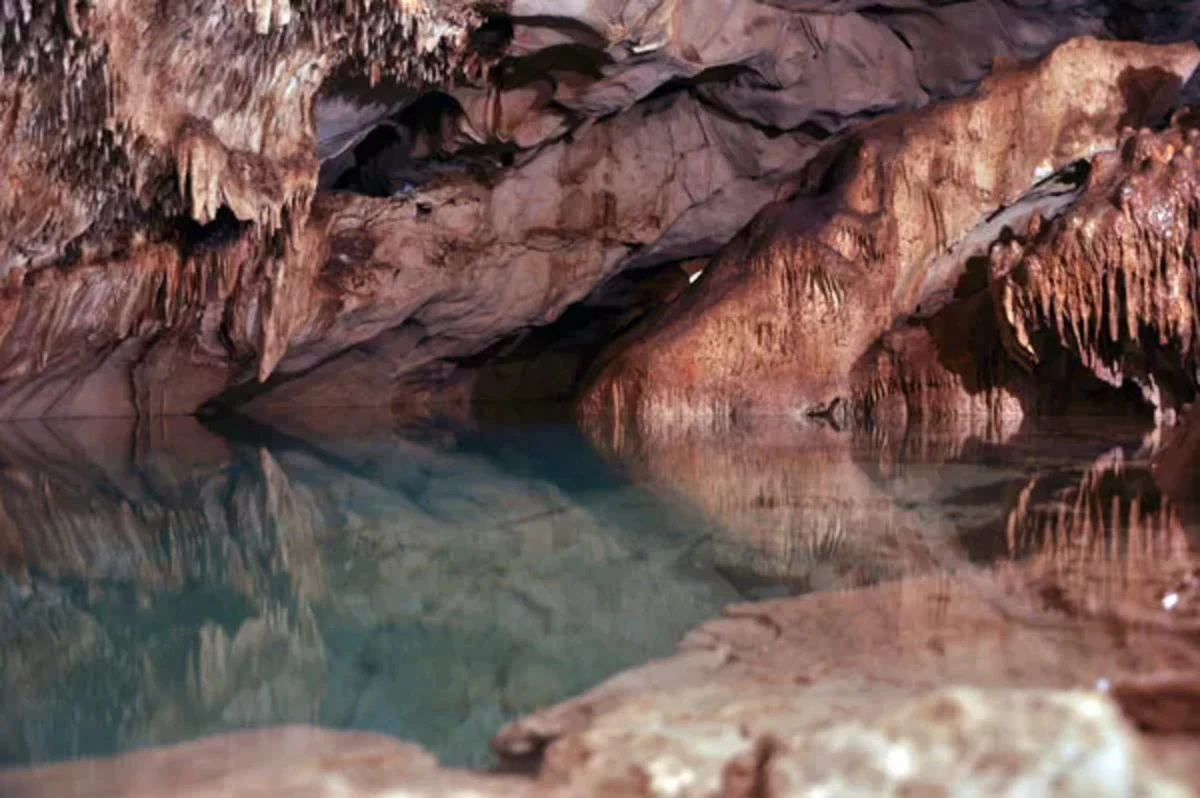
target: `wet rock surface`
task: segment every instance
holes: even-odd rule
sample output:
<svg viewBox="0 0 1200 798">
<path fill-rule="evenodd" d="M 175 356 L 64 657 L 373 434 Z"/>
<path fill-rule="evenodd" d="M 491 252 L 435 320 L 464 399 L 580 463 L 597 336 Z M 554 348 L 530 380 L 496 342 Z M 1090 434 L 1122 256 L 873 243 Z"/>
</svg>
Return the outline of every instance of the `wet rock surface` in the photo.
<svg viewBox="0 0 1200 798">
<path fill-rule="evenodd" d="M 1197 140 L 1197 47 L 1197 3 L 854 0 L 602 2 L 219 3 L 204 11 L 169 1 L 1 5 L 0 20 L 0 419 L 109 416 L 65 427 L 41 422 L 0 427 L 0 762 L 0 793 L 22 795 L 696 795 L 937 794 L 1188 795 L 1200 790 L 1200 605 L 1196 346 Z M 600 458 L 565 427 L 472 427 L 483 419 L 521 415 L 514 398 L 569 400 Z M 447 769 L 490 764 L 483 742 L 492 739 L 507 777 Z"/>
</svg>

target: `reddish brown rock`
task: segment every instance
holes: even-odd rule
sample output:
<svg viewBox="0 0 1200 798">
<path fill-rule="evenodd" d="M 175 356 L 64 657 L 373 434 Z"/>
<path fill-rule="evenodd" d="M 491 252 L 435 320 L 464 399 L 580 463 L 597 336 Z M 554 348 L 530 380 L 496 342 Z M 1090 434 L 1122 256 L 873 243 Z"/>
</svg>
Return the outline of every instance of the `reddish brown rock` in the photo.
<svg viewBox="0 0 1200 798">
<path fill-rule="evenodd" d="M 1168 419 L 1196 395 L 1200 328 L 1196 321 L 1198 289 L 1196 252 L 1200 234 L 1197 218 L 1200 211 L 1200 133 L 1195 116 L 1186 113 L 1169 129 L 1157 134 L 1146 130 L 1123 137 L 1119 151 L 1094 158 L 1086 192 L 1066 214 L 1034 229 L 1026 242 L 1015 240 L 995 248 L 992 259 L 995 303 L 1008 350 L 1015 359 L 1037 375 L 1066 356 L 1114 387 L 1137 385 L 1148 403 Z"/>
<path fill-rule="evenodd" d="M 987 214 L 1019 197 L 1035 180 L 1076 159 L 1116 145 L 1122 125 L 1161 114 L 1199 59 L 1193 46 L 1160 49 L 1079 39 L 1062 46 L 1036 66 L 1014 69 L 986 80 L 977 96 L 868 124 L 828 150 L 809 173 L 810 193 L 766 209 L 739 238 L 715 258 L 696 287 L 644 325 L 608 358 L 580 401 L 580 414 L 653 428 L 682 424 L 720 425 L 737 413 L 803 413 L 826 409 L 835 398 L 848 396 L 850 367 L 896 319 L 913 312 L 929 288 L 923 286 L 931 261 L 951 247 Z"/>
<path fill-rule="evenodd" d="M 920 437 L 949 435 L 960 438 L 972 435 L 984 440 L 1006 440 L 1027 420 L 1047 417 L 1120 416 L 1150 420 L 1144 408 L 1133 397 L 1116 392 L 1074 361 L 1059 362 L 1034 377 L 1009 358 L 991 296 L 984 290 L 965 299 L 954 301 L 929 317 L 912 319 L 887 332 L 857 361 L 850 374 L 848 396 L 839 404 L 827 409 L 826 416 L 841 423 L 866 424 L 895 435 L 907 432 Z"/>
<path fill-rule="evenodd" d="M 321 195 L 308 222 L 279 253 L 252 228 L 242 227 L 185 255 L 171 243 L 138 242 L 113 257 L 9 274 L 0 293 L 0 417 L 189 413 L 230 387 L 279 378 L 238 401 L 269 391 L 261 404 L 389 406 L 399 378 L 440 357 L 472 354 L 517 328 L 547 323 L 587 293 L 631 253 L 654 244 L 687 214 L 718 193 L 748 199 L 772 191 L 770 175 L 807 154 L 806 135 L 773 137 L 745 130 L 692 100 L 677 95 L 585 130 L 571 142 L 549 146 L 524 167 L 494 176 L 490 182 L 454 177 L 426 186 L 413 197 L 385 199 L 343 194 Z M 732 236 L 738 217 L 723 221 Z"/>
<path fill-rule="evenodd" d="M 551 790 L 539 788 L 527 781 L 440 769 L 434 757 L 416 746 L 374 733 L 336 731 L 304 726 L 287 726 L 215 736 L 167 748 L 143 750 L 103 760 L 85 760 L 20 770 L 0 771 L 0 791 L 8 798 L 87 796 L 98 798 L 144 798 L 166 794 L 183 798 L 258 798 L 281 796 L 292 798 L 379 798 L 399 794 L 440 798 L 447 795 L 511 798 L 554 795 Z"/>
<path fill-rule="evenodd" d="M 323 0 L 265 0 L 199 17 L 186 3 L 13 6 L 3 22 L 0 109 L 3 113 L 0 220 L 0 417 L 187 413 L 213 398 L 236 405 L 270 394 L 260 405 L 433 405 L 436 380 L 462 357 L 486 352 L 496 340 L 551 321 L 614 274 L 709 255 L 725 244 L 809 157 L 814 141 L 864 118 L 969 91 L 997 57 L 1032 58 L 1074 33 L 1101 31 L 1110 4 L 1098 0 L 1072 14 L 1001 0 L 903 5 L 885 10 L 853 4 L 784 6 L 737 0 L 718 18 L 683 0 L 639 10 L 592 2 L 547 10 L 538 3 L 480 4 L 454 1 L 332 5 Z M 309 225 L 315 194 L 336 188 L 374 194 L 375 203 L 326 195 Z M 404 258 L 383 241 L 406 238 Z"/>
<path fill-rule="evenodd" d="M 1184 414 L 1180 423 L 1169 431 L 1161 449 L 1156 453 L 1153 465 L 1156 481 L 1168 495 L 1177 501 L 1193 504 L 1193 512 L 1200 512 L 1200 460 L 1200 413 L 1193 407 Z"/>
<path fill-rule="evenodd" d="M 887 790 L 888 776 L 944 785 L 951 795 L 978 779 L 1003 778 L 969 750 L 985 736 L 990 754 L 1012 744 L 1004 777 L 1035 779 L 1056 767 L 1053 751 L 1075 732 L 1062 716 L 1033 726 L 1053 734 L 1041 739 L 1021 720 L 1052 706 L 1073 707 L 1111 730 L 1079 744 L 1093 755 L 1120 738 L 1130 751 L 1121 771 L 1141 781 L 1142 744 L 1179 777 L 1196 778 L 1182 752 L 1198 748 L 1188 726 L 1160 712 L 1196 690 L 1180 676 L 1194 672 L 1200 656 L 1194 637 L 1197 614 L 1195 595 L 1162 602 L 1197 565 L 1197 554 L 1178 515 L 1148 481 L 1136 490 L 1120 478 L 1121 460 L 1102 457 L 1078 485 L 1040 500 L 1037 480 L 1026 486 L 1009 512 L 1006 537 L 1011 560 L 980 570 L 959 566 L 953 574 L 738 606 L 689 634 L 677 655 L 619 675 L 591 692 L 502 729 L 494 744 L 504 756 L 522 757 L 546 749 L 542 775 L 583 790 L 617 785 L 631 794 L 699 794 L 744 794 L 729 786 L 748 778 L 762 794 L 781 795 L 831 779 L 871 779 L 873 793 Z M 1134 742 L 1129 727 L 1115 717 L 1118 705 L 1143 728 L 1173 734 Z M 894 745 L 927 762 L 899 774 L 889 769 Z M 853 755 L 829 742 L 844 732 L 846 740 L 879 739 Z M 917 723 L 883 718 L 920 716 L 919 706 L 960 704 Z M 1029 689 L 1109 691 L 1115 702 L 1084 694 L 1029 693 Z M 948 685 L 970 685 L 972 689 L 952 699 L 940 691 Z M 1028 702 L 1028 708 L 1007 719 L 1004 709 Z M 1082 793 L 1114 787 L 1110 784 L 1079 785 Z"/>
<path fill-rule="evenodd" d="M 302 221 L 317 183 L 312 101 L 326 76 L 344 62 L 355 62 L 418 84 L 443 80 L 460 67 L 467 27 L 477 17 L 460 3 L 406 2 L 382 9 L 312 0 L 257 0 L 203 14 L 184 2 L 150 3 L 99 2 L 80 7 L 53 3 L 13 6 L 5 16 L 0 108 L 6 121 L 1 133 L 0 179 L 6 188 L 0 200 L 0 273 L 54 263 L 69 245 L 80 240 L 112 252 L 136 226 L 155 233 L 163 220 L 181 212 L 204 224 L 224 205 L 242 220 L 261 223 L 267 233 L 286 222 Z"/>
</svg>

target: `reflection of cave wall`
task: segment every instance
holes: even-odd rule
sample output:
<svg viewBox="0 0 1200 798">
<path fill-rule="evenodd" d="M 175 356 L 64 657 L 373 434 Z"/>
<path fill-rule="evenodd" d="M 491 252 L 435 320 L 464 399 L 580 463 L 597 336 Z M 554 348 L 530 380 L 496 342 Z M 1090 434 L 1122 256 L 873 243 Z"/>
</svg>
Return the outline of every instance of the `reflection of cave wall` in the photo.
<svg viewBox="0 0 1200 798">
<path fill-rule="evenodd" d="M 455 763 L 485 764 L 487 738 L 504 719 L 581 690 L 613 672 L 665 652 L 687 628 L 736 596 L 704 567 L 678 568 L 676 560 L 696 539 L 696 531 L 625 494 L 575 436 L 455 441 L 455 430 L 433 431 L 424 441 L 382 434 L 379 426 L 329 428 L 319 419 L 289 435 L 251 426 L 224 440 L 183 419 L 158 424 L 158 429 L 109 422 L 0 428 L 0 740 L 3 764 L 104 753 L 248 726 L 298 721 L 378 730 L 419 741 Z M 578 497 L 548 476 L 581 485 Z"/>
<path fill-rule="evenodd" d="M 1082 613 L 1123 612 L 1135 620 L 1139 614 L 1163 614 L 1165 623 L 1200 612 L 1195 587 L 1188 588 L 1197 563 L 1200 541 L 1196 530 L 1187 526 L 1170 500 L 1163 495 L 1151 471 L 1142 464 L 1125 464 L 1118 451 L 1101 459 L 1074 485 L 1056 488 L 1032 479 L 1021 491 L 1007 521 L 1006 540 L 1012 558 L 1026 562 L 1031 581 L 1043 584 L 1043 593 L 1060 611 Z M 1164 596 L 1175 593 L 1174 603 L 1163 604 Z"/>
</svg>

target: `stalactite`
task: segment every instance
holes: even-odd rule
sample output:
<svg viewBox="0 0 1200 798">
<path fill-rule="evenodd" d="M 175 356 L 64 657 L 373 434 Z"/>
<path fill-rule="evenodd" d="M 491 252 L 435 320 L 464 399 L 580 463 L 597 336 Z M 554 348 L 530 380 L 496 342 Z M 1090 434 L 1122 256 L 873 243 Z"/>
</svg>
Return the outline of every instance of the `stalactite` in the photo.
<svg viewBox="0 0 1200 798">
<path fill-rule="evenodd" d="M 1036 364 L 1053 355 L 1054 347 L 1065 349 L 1103 380 L 1119 382 L 1120 377 L 1146 381 L 1154 376 L 1141 353 L 1147 335 L 1185 373 L 1196 374 L 1197 288 L 1196 220 L 1200 209 L 1200 166 L 1192 144 L 1200 133 L 1183 118 L 1173 128 L 1158 134 L 1147 130 L 1129 134 L 1117 154 L 1101 155 L 1093 170 L 1110 175 L 1107 181 L 1092 186 L 1069 215 L 1040 229 L 1027 243 L 1009 251 L 994 250 L 992 256 L 1002 322 L 1013 334 L 1021 359 Z M 1149 392 L 1157 402 L 1178 403 L 1189 397 L 1163 393 L 1157 386 Z"/>
</svg>

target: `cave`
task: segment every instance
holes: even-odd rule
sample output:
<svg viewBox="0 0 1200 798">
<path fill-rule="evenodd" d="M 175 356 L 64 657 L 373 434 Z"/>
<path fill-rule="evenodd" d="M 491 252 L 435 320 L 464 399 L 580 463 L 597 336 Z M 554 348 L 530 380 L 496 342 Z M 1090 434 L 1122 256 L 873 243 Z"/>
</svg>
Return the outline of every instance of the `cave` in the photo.
<svg viewBox="0 0 1200 798">
<path fill-rule="evenodd" d="M 1200 792 L 1200 180 L 1200 2 L 1125 0 L 255 0 L 201 4 L 172 0 L 0 2 L 0 551 L 0 794 L 7 796 L 627 796 L 946 795 L 1178 796 Z"/>
</svg>

